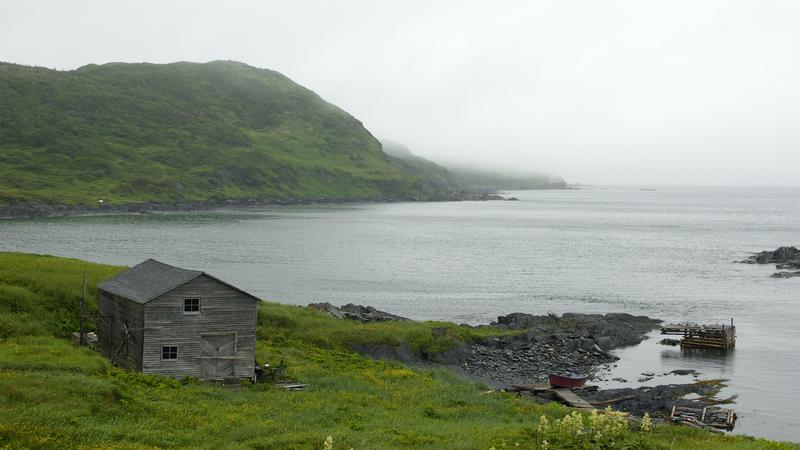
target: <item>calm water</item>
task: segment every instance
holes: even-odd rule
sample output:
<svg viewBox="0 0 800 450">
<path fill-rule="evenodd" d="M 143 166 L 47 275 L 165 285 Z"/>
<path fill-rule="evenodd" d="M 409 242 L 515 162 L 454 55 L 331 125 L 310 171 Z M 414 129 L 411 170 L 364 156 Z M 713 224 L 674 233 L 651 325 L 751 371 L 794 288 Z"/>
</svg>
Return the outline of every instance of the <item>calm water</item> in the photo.
<svg viewBox="0 0 800 450">
<path fill-rule="evenodd" d="M 520 202 L 407 203 L 265 208 L 253 210 L 73 217 L 0 222 L 0 249 L 61 255 L 107 263 L 132 265 L 150 256 L 180 266 L 204 269 L 266 299 L 302 305 L 319 301 L 366 304 L 415 319 L 438 319 L 477 324 L 510 312 L 625 312 L 648 315 L 670 321 L 727 322 L 734 317 L 738 331 L 737 350 L 726 356 L 711 354 L 690 355 L 655 344 L 656 339 L 617 352 L 623 359 L 609 377 L 622 376 L 635 382 L 641 372 L 663 373 L 677 368 L 697 368 L 704 378 L 724 377 L 732 380 L 724 395 L 737 395 L 737 432 L 800 442 L 800 391 L 795 387 L 800 365 L 797 325 L 800 321 L 800 278 L 781 280 L 768 278 L 775 268 L 731 263 L 753 252 L 785 245 L 800 245 L 800 189 L 711 189 L 670 188 L 653 191 L 623 190 L 547 191 L 514 192 Z M 657 377 L 648 384 L 688 380 L 692 377 Z"/>
</svg>

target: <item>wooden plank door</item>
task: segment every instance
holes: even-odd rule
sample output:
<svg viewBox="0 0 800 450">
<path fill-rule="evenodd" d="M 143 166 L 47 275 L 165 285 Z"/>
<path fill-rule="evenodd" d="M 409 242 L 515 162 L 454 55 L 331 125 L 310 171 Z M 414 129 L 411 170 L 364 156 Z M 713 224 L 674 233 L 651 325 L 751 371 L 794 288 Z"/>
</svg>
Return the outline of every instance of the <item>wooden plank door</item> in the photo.
<svg viewBox="0 0 800 450">
<path fill-rule="evenodd" d="M 234 364 L 236 357 L 236 333 L 228 333 L 226 334 L 209 334 L 201 336 L 201 378 L 206 379 L 221 379 L 234 377 Z"/>
</svg>

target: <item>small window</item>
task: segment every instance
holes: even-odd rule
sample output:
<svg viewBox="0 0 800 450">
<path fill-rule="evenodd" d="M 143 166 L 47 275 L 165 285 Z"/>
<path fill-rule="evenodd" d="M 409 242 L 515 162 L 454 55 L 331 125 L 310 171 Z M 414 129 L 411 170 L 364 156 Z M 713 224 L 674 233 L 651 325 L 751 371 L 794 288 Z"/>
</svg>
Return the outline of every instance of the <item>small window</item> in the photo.
<svg viewBox="0 0 800 450">
<path fill-rule="evenodd" d="M 163 346 L 162 349 L 162 360 L 176 360 L 177 358 L 177 353 L 178 347 L 176 346 Z"/>
<path fill-rule="evenodd" d="M 190 313 L 191 312 L 200 313 L 200 304 L 199 306 L 200 298 L 185 298 L 184 301 L 184 312 Z"/>
</svg>

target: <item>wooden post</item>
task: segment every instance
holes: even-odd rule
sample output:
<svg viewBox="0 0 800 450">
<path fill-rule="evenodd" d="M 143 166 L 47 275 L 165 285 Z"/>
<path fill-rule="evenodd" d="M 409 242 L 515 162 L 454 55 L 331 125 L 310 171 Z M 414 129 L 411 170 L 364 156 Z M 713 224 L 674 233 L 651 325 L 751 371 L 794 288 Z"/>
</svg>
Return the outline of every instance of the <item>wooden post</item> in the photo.
<svg viewBox="0 0 800 450">
<path fill-rule="evenodd" d="M 85 300 L 86 290 L 87 276 L 85 272 L 83 275 L 83 287 L 81 299 L 80 304 L 80 316 L 79 321 L 80 325 L 79 334 L 79 346 L 86 346 L 85 329 Z"/>
</svg>

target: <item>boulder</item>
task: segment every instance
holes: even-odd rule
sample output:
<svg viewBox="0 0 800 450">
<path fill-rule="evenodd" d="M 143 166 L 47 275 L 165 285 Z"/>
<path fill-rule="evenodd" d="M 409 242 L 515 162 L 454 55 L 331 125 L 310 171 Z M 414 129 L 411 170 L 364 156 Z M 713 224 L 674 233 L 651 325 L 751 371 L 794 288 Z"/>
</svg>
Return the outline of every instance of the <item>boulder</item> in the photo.
<svg viewBox="0 0 800 450">
<path fill-rule="evenodd" d="M 773 251 L 764 251 L 754 254 L 746 259 L 741 261 L 742 263 L 755 264 L 800 264 L 800 251 L 795 247 L 780 247 Z"/>
<path fill-rule="evenodd" d="M 596 339 L 596 343 L 602 350 L 606 351 L 610 350 L 613 346 L 613 342 L 614 343 L 612 338 L 607 336 L 602 336 Z"/>
</svg>

